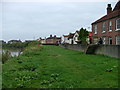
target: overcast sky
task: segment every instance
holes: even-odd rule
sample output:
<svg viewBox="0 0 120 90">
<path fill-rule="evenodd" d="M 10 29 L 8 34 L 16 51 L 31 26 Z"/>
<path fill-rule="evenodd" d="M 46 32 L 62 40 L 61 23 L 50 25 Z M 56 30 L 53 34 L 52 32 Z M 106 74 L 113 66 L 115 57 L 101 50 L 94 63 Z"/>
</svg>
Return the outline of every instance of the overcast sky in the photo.
<svg viewBox="0 0 120 90">
<path fill-rule="evenodd" d="M 2 23 L 0 19 L 0 29 L 2 30 L 2 37 L 0 37 L 0 39 L 2 39 L 6 41 L 13 39 L 17 39 L 26 40 L 36 39 L 40 37 L 47 37 L 51 34 L 59 36 L 61 36 L 64 34 L 69 34 L 70 32 L 74 32 L 82 27 L 83 27 L 90 30 L 91 29 L 87 27 L 91 27 L 91 23 L 98 19 L 102 16 L 106 14 L 106 10 L 107 4 L 111 3 L 113 8 L 118 0 L 115 0 L 115 2 L 111 1 L 107 2 L 27 2 L 29 1 L 23 2 L 17 2 L 11 1 L 13 2 L 8 2 L 8 1 L 0 3 L 0 7 L 2 3 L 2 9 L 0 9 L 0 12 L 2 12 L 2 16 L 0 13 L 0 18 L 2 21 Z"/>
</svg>

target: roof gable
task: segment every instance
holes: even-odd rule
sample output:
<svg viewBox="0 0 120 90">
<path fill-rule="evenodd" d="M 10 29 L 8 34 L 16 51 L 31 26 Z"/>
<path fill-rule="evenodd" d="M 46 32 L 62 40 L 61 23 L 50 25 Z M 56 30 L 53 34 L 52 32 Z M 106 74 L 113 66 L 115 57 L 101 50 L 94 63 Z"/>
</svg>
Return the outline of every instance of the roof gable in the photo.
<svg viewBox="0 0 120 90">
<path fill-rule="evenodd" d="M 120 0 L 116 5 L 112 12 L 104 16 L 92 23 L 93 24 L 99 23 L 113 18 L 120 16 Z"/>
</svg>

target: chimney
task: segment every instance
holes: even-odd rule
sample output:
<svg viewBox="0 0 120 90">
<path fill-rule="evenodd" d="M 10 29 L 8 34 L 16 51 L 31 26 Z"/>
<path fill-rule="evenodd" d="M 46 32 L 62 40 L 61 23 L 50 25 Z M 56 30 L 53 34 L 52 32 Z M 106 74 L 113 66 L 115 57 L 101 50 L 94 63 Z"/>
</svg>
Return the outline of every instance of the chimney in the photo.
<svg viewBox="0 0 120 90">
<path fill-rule="evenodd" d="M 56 37 L 56 35 L 53 36 Z"/>
<path fill-rule="evenodd" d="M 107 14 L 111 13 L 112 11 L 112 9 L 111 4 L 108 4 L 107 9 Z"/>
<path fill-rule="evenodd" d="M 52 35 L 49 36 L 52 37 Z"/>
</svg>

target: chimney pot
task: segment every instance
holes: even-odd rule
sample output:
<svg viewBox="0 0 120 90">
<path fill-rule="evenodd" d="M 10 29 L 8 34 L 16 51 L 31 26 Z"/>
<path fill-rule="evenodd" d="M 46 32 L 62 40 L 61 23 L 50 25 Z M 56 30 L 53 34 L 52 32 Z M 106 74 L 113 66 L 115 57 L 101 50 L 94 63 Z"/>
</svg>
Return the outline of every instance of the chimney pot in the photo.
<svg viewBox="0 0 120 90">
<path fill-rule="evenodd" d="M 111 13 L 112 11 L 112 9 L 111 4 L 108 4 L 107 9 L 107 14 Z"/>
<path fill-rule="evenodd" d="M 52 35 L 49 36 L 52 37 Z"/>
</svg>

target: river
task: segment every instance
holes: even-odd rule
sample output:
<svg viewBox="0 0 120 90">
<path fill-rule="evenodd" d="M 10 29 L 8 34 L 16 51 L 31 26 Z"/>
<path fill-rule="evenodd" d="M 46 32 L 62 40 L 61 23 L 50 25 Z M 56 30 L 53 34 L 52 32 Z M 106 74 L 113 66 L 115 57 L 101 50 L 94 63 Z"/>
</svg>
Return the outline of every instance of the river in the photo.
<svg viewBox="0 0 120 90">
<path fill-rule="evenodd" d="M 5 49 L 1 49 L 0 47 L 0 53 L 1 55 L 3 51 L 4 52 L 8 51 L 11 55 L 12 57 L 17 56 L 18 56 L 22 53 L 21 49 L 16 48 L 12 49 L 14 48 L 10 49 L 11 48 L 7 49 L 9 48 Z"/>
</svg>

